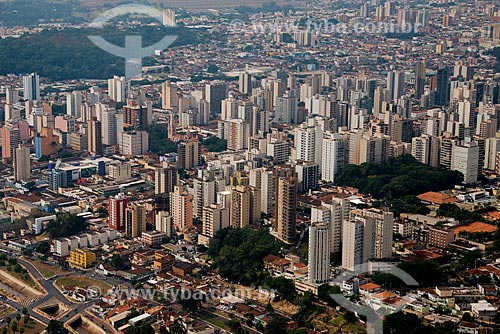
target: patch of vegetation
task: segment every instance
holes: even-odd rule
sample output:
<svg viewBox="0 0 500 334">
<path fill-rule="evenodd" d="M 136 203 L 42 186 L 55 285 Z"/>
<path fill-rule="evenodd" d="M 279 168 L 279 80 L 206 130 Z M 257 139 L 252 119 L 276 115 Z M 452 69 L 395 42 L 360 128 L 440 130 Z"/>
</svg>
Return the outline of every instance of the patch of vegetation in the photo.
<svg viewBox="0 0 500 334">
<path fill-rule="evenodd" d="M 438 263 L 428 260 L 414 260 L 416 261 L 402 262 L 398 267 L 416 280 L 421 287 L 434 287 L 440 285 L 442 282 L 444 277 L 443 273 L 439 267 Z M 393 282 L 397 284 L 397 281 Z"/>
<path fill-rule="evenodd" d="M 238 229 L 227 228 L 217 232 L 214 238 L 210 243 L 208 254 L 214 261 L 213 268 L 217 268 L 221 276 L 233 282 L 238 282 L 245 285 L 262 282 L 265 277 L 263 263 L 263 258 L 270 254 L 278 254 L 282 245 L 264 229 L 256 230 L 250 228 Z"/>
<path fill-rule="evenodd" d="M 215 136 L 211 136 L 211 137 L 201 141 L 202 145 L 206 147 L 209 152 L 222 152 L 226 150 L 227 150 L 227 140 L 223 139 L 221 139 Z"/>
<path fill-rule="evenodd" d="M 0 39 L 0 75 L 36 72 L 52 80 L 65 80 L 83 78 L 106 79 L 116 75 L 124 75 L 125 67 L 124 59 L 110 54 L 93 44 L 87 36 L 100 35 L 114 45 L 123 46 L 126 35 L 143 35 L 143 45 L 152 45 L 168 35 L 175 35 L 179 36 L 171 47 L 189 44 L 198 44 L 203 40 L 204 32 L 180 27 L 156 27 L 144 26 L 132 29 L 122 30 L 112 27 L 101 29 L 48 29 L 36 34 L 26 34 L 19 38 L 12 38 Z M 156 63 L 150 58 L 145 58 L 144 63 L 150 65 Z"/>
<path fill-rule="evenodd" d="M 347 165 L 335 178 L 335 185 L 357 187 L 360 193 L 365 194 L 369 194 L 378 199 L 386 198 L 384 199 L 402 198 L 409 195 L 415 195 L 431 191 L 439 191 L 451 188 L 463 181 L 463 176 L 460 172 L 447 170 L 443 167 L 433 167 L 419 163 L 412 155 L 406 155 L 396 158 L 391 158 L 386 162 L 380 164 L 364 163 L 358 166 L 354 165 Z"/>
<path fill-rule="evenodd" d="M 50 221 L 47 225 L 47 230 L 50 235 L 54 238 L 65 237 L 71 236 L 85 231 L 86 226 L 85 219 L 76 215 L 68 213 L 58 213 L 56 221 Z"/>
<path fill-rule="evenodd" d="M 87 287 L 94 286 L 99 288 L 103 294 L 107 292 L 111 287 L 110 285 L 106 283 L 99 280 L 83 276 L 74 276 L 70 277 L 66 277 L 60 278 L 54 283 L 60 288 L 64 288 L 64 286 L 73 286 L 81 288 L 85 288 Z"/>
<path fill-rule="evenodd" d="M 149 148 L 150 152 L 160 155 L 164 155 L 164 154 L 177 152 L 178 144 L 168 139 L 167 138 L 168 134 L 167 129 L 167 124 L 155 124 L 143 130 L 147 131 L 149 134 Z"/>
<path fill-rule="evenodd" d="M 475 221 L 479 220 L 480 221 L 484 219 L 481 214 L 477 212 L 463 209 L 454 204 L 441 204 L 437 212 L 438 216 L 451 217 L 459 221 L 470 221 L 474 220 Z"/>
<path fill-rule="evenodd" d="M 430 213 L 430 209 L 424 205 L 422 203 L 415 195 L 409 195 L 402 198 L 395 198 L 391 200 L 385 201 L 377 201 L 373 203 L 373 207 L 379 207 L 388 206 L 397 218 L 401 213 L 409 213 L 426 215 L 426 214 Z"/>
<path fill-rule="evenodd" d="M 83 19 L 72 15 L 75 6 L 79 6 L 77 2 L 71 1 L 57 1 L 59 2 L 43 0 L 12 0 L 10 1 L 0 1 L 0 25 L 5 26 L 34 26 L 40 23 L 60 22 L 75 23 L 81 23 Z"/>
</svg>

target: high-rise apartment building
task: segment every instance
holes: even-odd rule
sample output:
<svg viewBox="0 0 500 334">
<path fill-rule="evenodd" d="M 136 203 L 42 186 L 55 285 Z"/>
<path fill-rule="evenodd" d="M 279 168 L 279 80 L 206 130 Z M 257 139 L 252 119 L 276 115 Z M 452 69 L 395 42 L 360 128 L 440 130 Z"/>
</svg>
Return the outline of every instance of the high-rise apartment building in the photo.
<svg viewBox="0 0 500 334">
<path fill-rule="evenodd" d="M 87 123 L 87 127 L 88 135 L 87 133 L 88 143 L 88 151 L 97 155 L 103 155 L 102 136 L 102 123 L 95 118 L 94 118 Z"/>
<path fill-rule="evenodd" d="M 330 233 L 328 224 L 312 224 L 309 229 L 308 258 L 308 281 L 312 284 L 319 284 L 319 285 L 328 283 L 330 275 Z"/>
<path fill-rule="evenodd" d="M 474 142 L 467 142 L 460 145 L 455 145 L 453 148 L 453 157 L 452 162 L 451 169 L 461 172 L 464 176 L 464 183 L 471 184 L 477 182 L 478 177 L 479 161 L 479 153 L 480 149 L 477 142 L 473 141 Z"/>
<path fill-rule="evenodd" d="M 277 232 L 277 238 L 288 244 L 292 244 L 295 242 L 296 232 L 296 211 L 297 201 L 298 183 L 296 174 L 294 168 L 289 166 L 279 166 L 274 169 L 276 184 L 276 206 L 274 212 L 276 232 Z"/>
<path fill-rule="evenodd" d="M 24 100 L 40 100 L 40 81 L 39 76 L 36 72 L 31 74 L 23 77 L 23 88 Z"/>
<path fill-rule="evenodd" d="M 24 181 L 28 181 L 31 177 L 31 171 L 30 162 L 31 164 L 30 155 L 30 148 L 19 145 L 19 147 L 15 149 L 14 162 L 14 172 L 15 180 Z"/>
<path fill-rule="evenodd" d="M 114 197 L 109 199 L 108 204 L 108 224 L 110 228 L 121 232 L 125 231 L 126 225 L 126 212 L 128 200 L 125 198 L 124 194 L 119 194 Z"/>
<path fill-rule="evenodd" d="M 212 114 L 221 113 L 221 105 L 222 101 L 227 97 L 227 93 L 228 89 L 226 83 L 221 81 L 216 81 L 206 85 L 205 99 L 206 99 L 210 106 L 210 113 Z"/>
<path fill-rule="evenodd" d="M 183 186 L 175 186 L 173 191 L 170 195 L 171 215 L 172 213 L 174 226 L 176 230 L 183 232 L 189 229 L 193 226 L 193 200 L 192 196 L 185 192 Z"/>
<path fill-rule="evenodd" d="M 347 143 L 345 139 L 342 135 L 335 133 L 327 133 L 323 139 L 323 142 L 321 158 L 322 167 L 321 170 L 321 179 L 328 182 L 334 182 L 336 174 L 344 167 L 347 160 Z"/>
<path fill-rule="evenodd" d="M 184 142 L 179 144 L 178 149 L 178 158 L 177 163 L 179 168 L 187 169 L 191 169 L 197 166 L 201 166 L 201 148 L 198 141 L 190 141 Z"/>
<path fill-rule="evenodd" d="M 108 94 L 110 99 L 116 102 L 117 102 L 121 103 L 126 102 L 127 97 L 126 94 L 126 88 L 127 82 L 124 77 L 122 77 L 114 76 L 113 78 L 108 80 Z"/>
<path fill-rule="evenodd" d="M 143 232 L 146 232 L 146 209 L 143 205 L 136 203 L 128 203 L 126 211 L 126 219 L 125 234 L 130 238 L 136 238 L 141 236 Z"/>
</svg>

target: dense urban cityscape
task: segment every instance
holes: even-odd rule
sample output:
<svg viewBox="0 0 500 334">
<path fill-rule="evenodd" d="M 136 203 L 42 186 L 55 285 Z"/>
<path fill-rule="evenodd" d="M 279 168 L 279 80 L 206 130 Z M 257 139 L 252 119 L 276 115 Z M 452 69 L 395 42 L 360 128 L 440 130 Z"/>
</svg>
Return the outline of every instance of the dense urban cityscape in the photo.
<svg viewBox="0 0 500 334">
<path fill-rule="evenodd" d="M 0 333 L 198 334 L 455 333 L 478 334 L 500 332 L 500 2 L 492 0 L 448 2 L 444 0 L 258 1 L 250 4 L 221 0 L 127 2 L 82 0 L 0 0 Z"/>
</svg>

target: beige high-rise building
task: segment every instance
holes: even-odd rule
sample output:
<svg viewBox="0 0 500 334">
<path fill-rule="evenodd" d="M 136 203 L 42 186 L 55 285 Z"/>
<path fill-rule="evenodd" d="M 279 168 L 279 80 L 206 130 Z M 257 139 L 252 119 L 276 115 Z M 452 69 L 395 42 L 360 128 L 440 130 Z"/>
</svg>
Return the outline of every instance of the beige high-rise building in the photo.
<svg viewBox="0 0 500 334">
<path fill-rule="evenodd" d="M 87 123 L 88 137 L 88 151 L 97 155 L 103 155 L 102 138 L 102 126 L 101 122 L 94 118 Z"/>
<path fill-rule="evenodd" d="M 184 143 L 180 143 L 178 147 L 178 158 L 177 163 L 179 168 L 190 169 L 196 166 L 201 165 L 201 149 L 198 141 L 189 141 Z"/>
<path fill-rule="evenodd" d="M 175 186 L 173 191 L 170 195 L 170 199 L 171 213 L 173 217 L 174 221 L 174 225 L 175 229 L 181 231 L 185 231 L 189 229 L 193 226 L 193 197 L 186 192 L 182 186 Z"/>
<path fill-rule="evenodd" d="M 297 201 L 298 183 L 296 173 L 294 168 L 290 166 L 279 166 L 274 169 L 276 184 L 276 206 L 274 211 L 275 226 L 277 234 L 277 238 L 288 244 L 292 244 L 295 242 L 296 232 L 296 209 Z"/>
<path fill-rule="evenodd" d="M 31 178 L 30 159 L 30 151 L 28 147 L 24 147 L 20 145 L 15 149 L 14 162 L 14 167 L 15 179 L 19 181 L 26 181 Z"/>
<path fill-rule="evenodd" d="M 173 192 L 175 186 L 178 185 L 178 169 L 174 166 L 170 165 L 170 166 L 155 169 L 155 194 L 159 195 L 160 194 L 170 193 Z"/>
<path fill-rule="evenodd" d="M 251 207 L 250 198 L 251 196 L 248 187 L 244 186 L 235 186 L 231 191 L 231 216 L 230 223 L 231 227 L 236 228 L 244 228 L 250 224 L 250 211 Z"/>
<path fill-rule="evenodd" d="M 221 230 L 230 226 L 230 211 L 228 208 L 224 208 L 219 204 L 210 204 L 212 205 L 203 208 L 202 221 L 202 234 L 209 238 L 213 238 L 216 233 Z"/>
<path fill-rule="evenodd" d="M 169 81 L 167 81 L 162 84 L 162 109 L 168 110 L 177 111 L 179 107 L 179 97 L 177 91 L 178 88 L 176 84 Z"/>
<path fill-rule="evenodd" d="M 126 210 L 126 217 L 125 232 L 127 236 L 131 238 L 135 238 L 140 237 L 142 233 L 146 231 L 146 211 L 145 207 L 137 203 L 129 203 Z"/>
</svg>

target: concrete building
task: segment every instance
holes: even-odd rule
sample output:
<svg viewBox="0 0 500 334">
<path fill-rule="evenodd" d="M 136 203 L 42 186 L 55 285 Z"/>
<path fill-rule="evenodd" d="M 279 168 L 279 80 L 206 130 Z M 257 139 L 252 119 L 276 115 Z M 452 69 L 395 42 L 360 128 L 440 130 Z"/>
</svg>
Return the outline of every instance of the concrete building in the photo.
<svg viewBox="0 0 500 334">
<path fill-rule="evenodd" d="M 312 284 L 319 284 L 319 285 L 328 283 L 330 275 L 330 233 L 328 224 L 312 224 L 309 229 L 308 258 L 308 281 Z"/>
<path fill-rule="evenodd" d="M 475 142 L 468 142 L 461 145 L 455 145 L 453 148 L 453 157 L 452 162 L 451 169 L 461 172 L 464 176 L 464 183 L 469 184 L 477 182 L 478 176 L 479 150 L 479 145 Z"/>
<path fill-rule="evenodd" d="M 136 203 L 132 202 L 127 205 L 126 213 L 126 217 L 125 234 L 130 238 L 136 238 L 141 237 L 142 233 L 146 231 L 146 209 L 143 205 Z"/>
<path fill-rule="evenodd" d="M 28 181 L 31 177 L 31 168 L 30 149 L 27 147 L 20 146 L 15 149 L 14 164 L 14 175 L 16 180 L 21 181 Z"/>
<path fill-rule="evenodd" d="M 147 153 L 149 149 L 149 134 L 144 131 L 136 131 L 134 132 L 122 132 L 120 138 L 119 145 L 120 143 L 120 153 L 127 156 L 139 156 L 143 155 Z"/>
<path fill-rule="evenodd" d="M 113 78 L 108 80 L 108 95 L 110 99 L 116 102 L 126 102 L 126 87 L 127 83 L 124 77 L 120 77 L 116 76 Z"/>
<path fill-rule="evenodd" d="M 95 118 L 87 122 L 87 128 L 88 134 L 87 132 L 88 144 L 88 151 L 97 155 L 103 155 L 102 136 L 102 123 Z"/>
<path fill-rule="evenodd" d="M 274 169 L 276 184 L 276 206 L 274 212 L 275 225 L 278 239 L 288 244 L 292 244 L 295 242 L 296 232 L 296 211 L 297 201 L 298 183 L 295 171 L 291 166 L 279 166 Z"/>
<path fill-rule="evenodd" d="M 178 149 L 178 157 L 177 164 L 179 168 L 187 169 L 191 169 L 197 166 L 200 166 L 202 162 L 201 159 L 201 148 L 198 141 L 190 141 L 184 142 L 179 144 Z"/>
<path fill-rule="evenodd" d="M 122 232 L 125 231 L 126 219 L 126 210 L 128 201 L 123 194 L 119 194 L 114 197 L 109 199 L 108 204 L 108 224 L 111 229 Z"/>
<path fill-rule="evenodd" d="M 189 229 L 193 226 L 193 197 L 186 192 L 182 186 L 174 186 L 174 191 L 170 195 L 171 213 L 173 217 L 174 228 L 179 231 L 183 232 Z"/>
<path fill-rule="evenodd" d="M 327 133 L 323 139 L 323 144 L 322 148 L 321 161 L 322 165 L 321 172 L 321 180 L 329 182 L 334 182 L 336 174 L 345 166 L 346 158 L 346 154 L 347 144 L 344 138 L 340 134 L 332 133 Z"/>
<path fill-rule="evenodd" d="M 213 238 L 218 231 L 230 226 L 230 212 L 229 208 L 224 208 L 219 204 L 210 204 L 212 205 L 203 208 L 202 221 L 202 234 L 208 238 Z"/>
<path fill-rule="evenodd" d="M 343 225 L 342 246 L 342 268 L 351 271 L 356 272 L 359 266 L 367 262 L 371 258 L 373 258 L 373 251 L 372 253 L 374 219 L 367 217 L 364 218 L 360 217 L 356 217 L 353 219 L 344 221 Z"/>
<path fill-rule="evenodd" d="M 83 269 L 87 269 L 91 267 L 92 265 L 96 263 L 96 254 L 90 251 L 84 250 L 78 248 L 70 251 L 70 255 L 68 260 L 67 261 L 70 267 L 74 268 Z"/>
<path fill-rule="evenodd" d="M 23 77 L 23 96 L 25 100 L 40 100 L 40 81 L 39 76 L 36 72 L 31 74 Z"/>
</svg>

